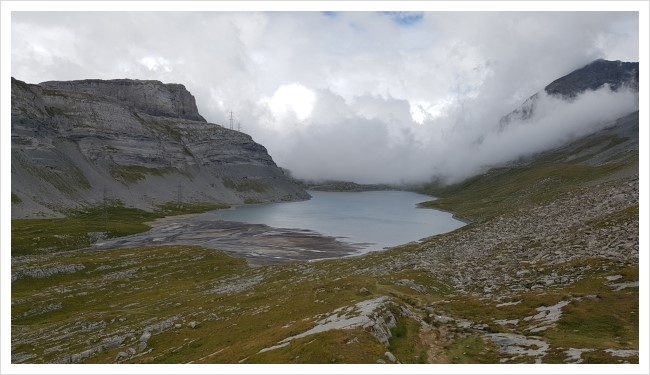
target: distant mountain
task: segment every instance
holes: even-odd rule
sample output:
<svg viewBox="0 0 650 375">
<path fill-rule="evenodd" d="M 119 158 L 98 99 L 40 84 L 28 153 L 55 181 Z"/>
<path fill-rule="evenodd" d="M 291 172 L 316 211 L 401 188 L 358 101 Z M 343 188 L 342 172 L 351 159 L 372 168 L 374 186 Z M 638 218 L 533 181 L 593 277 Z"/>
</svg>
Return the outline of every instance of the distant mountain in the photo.
<svg viewBox="0 0 650 375">
<path fill-rule="evenodd" d="M 607 84 L 612 92 L 625 87 L 638 91 L 639 77 L 639 66 L 638 62 L 632 62 L 610 61 L 599 59 L 552 82 L 544 88 L 544 92 L 549 95 L 561 98 L 565 100 L 571 100 L 586 91 L 599 89 Z M 505 128 L 510 123 L 516 120 L 520 121 L 529 119 L 533 116 L 539 99 L 540 93 L 536 93 L 526 100 L 521 106 L 502 118 L 499 124 L 501 129 Z"/>
<path fill-rule="evenodd" d="M 49 81 L 35 86 L 12 78 L 11 116 L 12 148 L 12 218 L 60 216 L 69 210 L 96 205 L 108 200 L 139 208 L 151 209 L 168 202 L 225 203 L 229 204 L 305 199 L 310 196 L 279 169 L 263 146 L 254 142 L 249 135 L 207 122 L 198 112 L 194 98 L 183 85 L 139 80 L 88 80 L 64 82 Z"/>
<path fill-rule="evenodd" d="M 327 180 L 316 181 L 312 180 L 298 180 L 297 183 L 307 190 L 339 192 L 353 192 L 376 191 L 395 190 L 399 190 L 399 187 L 387 184 L 361 184 L 349 181 Z"/>
<path fill-rule="evenodd" d="M 557 95 L 567 98 L 572 98 L 588 90 L 596 90 L 607 84 L 613 92 L 624 86 L 631 87 L 638 91 L 639 75 L 639 62 L 633 62 L 610 61 L 599 59 L 554 81 L 545 87 L 546 94 Z"/>
</svg>

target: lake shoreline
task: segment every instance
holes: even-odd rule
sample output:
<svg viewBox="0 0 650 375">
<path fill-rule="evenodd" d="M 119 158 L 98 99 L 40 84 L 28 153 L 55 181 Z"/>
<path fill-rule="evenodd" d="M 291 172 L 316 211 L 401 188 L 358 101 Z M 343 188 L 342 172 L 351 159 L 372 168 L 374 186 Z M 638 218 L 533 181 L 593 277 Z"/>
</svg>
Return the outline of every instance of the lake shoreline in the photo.
<svg viewBox="0 0 650 375">
<path fill-rule="evenodd" d="M 114 249 L 143 246 L 176 245 L 193 245 L 222 251 L 232 256 L 243 257 L 253 266 L 302 261 L 315 261 L 353 257 L 419 242 L 427 238 L 452 231 L 466 225 L 468 221 L 456 219 L 454 214 L 439 209 L 421 210 L 418 201 L 425 196 L 407 191 L 339 192 L 321 192 L 311 191 L 312 198 L 306 201 L 269 203 L 235 206 L 222 210 L 164 217 L 145 223 L 151 227 L 149 231 L 128 236 L 99 241 L 93 245 L 94 249 Z"/>
<path fill-rule="evenodd" d="M 146 223 L 152 227 L 149 231 L 128 236 L 100 241 L 94 244 L 92 248 L 96 250 L 109 250 L 143 246 L 178 245 L 194 245 L 221 251 L 233 256 L 245 258 L 251 266 L 256 266 L 301 261 L 341 258 L 360 254 L 363 248 L 369 244 L 347 242 L 342 239 L 299 228 L 276 228 L 261 224 L 250 224 L 232 221 L 214 220 L 200 220 L 201 214 L 190 214 L 162 218 Z"/>
<path fill-rule="evenodd" d="M 418 203 L 418 208 L 425 209 L 430 209 L 434 210 L 451 214 L 453 219 L 460 221 L 466 224 L 467 225 L 473 224 L 475 222 L 472 220 L 464 217 L 458 216 L 455 212 L 435 207 L 428 207 L 421 204 L 425 203 L 427 202 L 423 202 L 419 204 Z"/>
<path fill-rule="evenodd" d="M 366 250 L 373 251 L 397 246 L 431 236 L 448 232 L 466 225 L 468 220 L 459 220 L 451 213 L 437 209 L 420 210 L 418 204 L 430 197 L 418 193 L 396 190 L 362 192 L 332 192 L 308 191 L 313 198 L 307 201 L 235 207 L 230 210 L 223 210 L 206 213 L 201 219 L 233 221 L 252 224 L 263 224 L 277 228 L 305 228 L 329 236 L 347 239 L 352 242 L 375 244 Z"/>
</svg>

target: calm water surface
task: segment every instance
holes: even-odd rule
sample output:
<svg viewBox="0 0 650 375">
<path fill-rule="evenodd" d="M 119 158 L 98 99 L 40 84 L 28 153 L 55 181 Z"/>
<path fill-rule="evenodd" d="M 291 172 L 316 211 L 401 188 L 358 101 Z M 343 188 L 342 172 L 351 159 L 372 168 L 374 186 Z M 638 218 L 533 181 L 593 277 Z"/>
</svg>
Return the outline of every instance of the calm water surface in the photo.
<svg viewBox="0 0 650 375">
<path fill-rule="evenodd" d="M 239 206 L 233 209 L 216 211 L 206 214 L 203 218 L 258 224 L 265 224 L 272 227 L 309 229 L 328 236 L 338 237 L 342 241 L 356 243 L 368 243 L 363 252 L 371 251 L 403 244 L 434 235 L 451 231 L 464 226 L 463 222 L 452 218 L 452 214 L 431 209 L 416 208 L 416 204 L 425 201 L 430 201 L 431 197 L 410 192 L 400 191 L 344 192 L 330 192 L 308 191 L 313 197 L 307 201 Z"/>
</svg>

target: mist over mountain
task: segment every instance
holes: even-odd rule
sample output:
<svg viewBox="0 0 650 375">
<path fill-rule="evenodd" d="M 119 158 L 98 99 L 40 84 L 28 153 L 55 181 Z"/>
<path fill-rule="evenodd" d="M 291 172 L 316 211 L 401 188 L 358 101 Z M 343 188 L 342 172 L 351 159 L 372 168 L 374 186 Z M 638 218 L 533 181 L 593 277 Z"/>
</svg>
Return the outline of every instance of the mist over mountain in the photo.
<svg viewBox="0 0 650 375">
<path fill-rule="evenodd" d="M 497 166 L 556 147 L 598 131 L 619 118 L 638 110 L 638 63 L 597 60 L 555 80 L 530 98 L 508 115 L 497 117 L 489 114 L 489 98 L 480 97 L 455 110 L 448 116 L 430 120 L 415 128 L 392 126 L 370 119 L 351 116 L 337 119 L 333 124 L 320 124 L 313 133 L 296 131 L 295 142 L 288 143 L 299 154 L 312 154 L 319 162 L 310 158 L 302 158 L 285 164 L 300 178 L 350 180 L 365 183 L 417 183 L 432 179 L 448 183 L 454 183 Z M 407 104 L 394 103 L 393 113 L 402 112 L 406 118 Z M 332 144 L 331 150 L 318 147 L 321 143 Z M 364 136 L 355 133 L 361 129 Z"/>
<path fill-rule="evenodd" d="M 362 12 L 223 12 L 57 12 L 20 12 L 12 15 L 12 76 L 27 82 L 64 81 L 92 78 L 113 79 L 125 77 L 182 83 L 192 92 L 201 115 L 211 123 L 228 124 L 231 111 L 236 125 L 267 149 L 275 162 L 300 178 L 354 181 L 360 183 L 393 183 L 425 181 L 435 176 L 452 181 L 474 174 L 493 164 L 520 157 L 522 153 L 543 149 L 590 129 L 566 123 L 538 140 L 536 125 L 497 137 L 499 120 L 549 84 L 597 59 L 629 61 L 639 60 L 639 17 L 637 12 L 446 12 L 426 11 L 410 13 Z M 617 87 L 610 100 L 607 95 L 575 100 L 594 114 L 589 116 L 605 122 L 630 109 L 626 90 Z M 524 150 L 502 150 L 510 142 Z M 587 82 L 583 88 L 598 89 Z M 553 101 L 553 108 L 565 104 Z"/>
<path fill-rule="evenodd" d="M 594 91 L 605 87 L 614 92 L 620 89 L 638 92 L 639 78 L 639 66 L 638 62 L 609 61 L 598 59 L 587 65 L 570 73 L 554 81 L 545 87 L 543 91 L 535 94 L 530 97 L 517 109 L 500 119 L 500 129 L 506 128 L 511 121 L 525 121 L 533 116 L 538 102 L 541 96 L 549 95 L 570 102 L 578 96 L 588 91 Z"/>
<path fill-rule="evenodd" d="M 550 95 L 559 95 L 565 98 L 573 98 L 582 93 L 588 90 L 596 90 L 605 85 L 609 86 L 610 90 L 615 91 L 624 86 L 626 86 L 638 91 L 639 79 L 639 66 L 638 62 L 606 61 L 608 60 L 598 59 L 589 64 L 584 67 L 554 81 L 545 87 L 544 91 Z"/>
<path fill-rule="evenodd" d="M 539 92 L 528 98 L 522 105 L 499 120 L 498 125 L 479 135 L 470 143 L 466 145 L 465 153 L 456 156 L 452 163 L 453 167 L 440 170 L 439 177 L 442 181 L 456 182 L 492 167 L 517 160 L 567 143 L 598 131 L 609 125 L 614 121 L 638 110 L 638 62 L 607 61 L 599 59 L 552 82 Z"/>
</svg>

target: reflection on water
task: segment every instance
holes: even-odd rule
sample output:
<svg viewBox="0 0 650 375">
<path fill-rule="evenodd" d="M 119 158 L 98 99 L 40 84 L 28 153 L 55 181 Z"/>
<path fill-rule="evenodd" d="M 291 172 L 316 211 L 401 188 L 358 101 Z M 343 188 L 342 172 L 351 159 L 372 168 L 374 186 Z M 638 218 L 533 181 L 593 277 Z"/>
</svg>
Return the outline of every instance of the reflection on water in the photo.
<svg viewBox="0 0 650 375">
<path fill-rule="evenodd" d="M 371 244 L 364 251 L 371 251 L 403 244 L 434 235 L 451 231 L 466 225 L 462 222 L 452 218 L 452 214 L 431 209 L 421 209 L 416 207 L 417 203 L 433 199 L 431 197 L 410 192 L 400 191 L 344 192 L 331 192 L 309 191 L 313 198 L 309 201 L 275 203 L 241 206 L 234 209 L 217 211 L 206 214 L 201 219 L 223 220 L 266 225 L 279 228 L 298 228 L 314 230 L 324 235 L 338 237 L 345 242 L 366 243 Z"/>
</svg>

